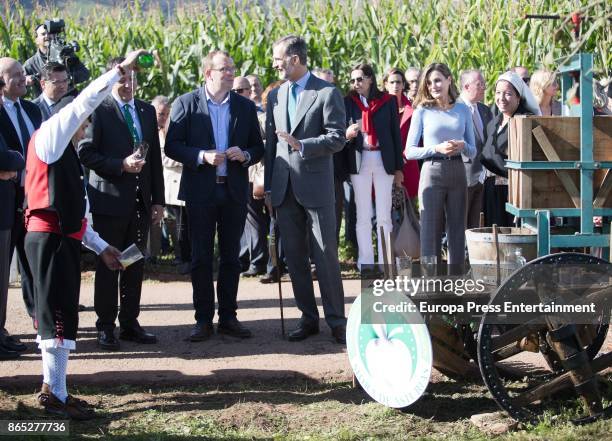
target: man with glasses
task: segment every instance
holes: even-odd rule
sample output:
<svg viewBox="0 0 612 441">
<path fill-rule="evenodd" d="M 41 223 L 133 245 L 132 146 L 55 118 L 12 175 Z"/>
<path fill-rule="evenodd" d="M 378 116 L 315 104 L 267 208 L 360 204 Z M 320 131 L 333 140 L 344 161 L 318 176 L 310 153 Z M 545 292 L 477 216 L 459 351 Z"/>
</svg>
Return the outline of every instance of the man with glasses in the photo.
<svg viewBox="0 0 612 441">
<path fill-rule="evenodd" d="M 37 52 L 24 63 L 24 67 L 27 75 L 26 79 L 27 85 L 32 87 L 32 93 L 34 97 L 38 97 L 42 92 L 42 87 L 39 82 L 44 66 L 48 63 L 49 41 L 49 36 L 45 24 L 39 24 L 35 29 L 35 42 L 37 46 Z M 74 85 L 87 81 L 90 77 L 90 72 L 75 54 L 67 58 L 65 64 L 67 68 L 69 81 L 67 93 L 74 96 L 78 93 Z"/>
<path fill-rule="evenodd" d="M 407 84 L 408 89 L 407 94 L 408 99 L 412 102 L 415 100 L 418 88 L 418 84 L 420 79 L 421 71 L 418 67 L 409 67 L 405 72 L 405 76 Z"/>
<path fill-rule="evenodd" d="M 241 266 L 239 261 L 240 241 L 247 213 L 248 183 L 248 167 L 258 162 L 263 155 L 264 151 L 255 105 L 251 100 L 231 91 L 234 84 L 235 64 L 227 52 L 214 50 L 205 57 L 202 64 L 205 85 L 176 99 L 172 106 L 165 148 L 165 155 L 184 164 L 178 198 L 185 201 L 191 228 L 190 232 L 192 248 L 191 274 L 196 322 L 189 337 L 191 341 L 203 341 L 214 335 L 213 320 L 215 313 L 215 288 L 213 282 L 213 264 L 215 232 L 218 236 L 219 264 L 216 291 L 218 303 L 218 323 L 217 332 L 240 338 L 248 338 L 252 333 L 237 320 L 237 293 Z"/>
<path fill-rule="evenodd" d="M 159 223 L 163 217 L 164 185 L 156 112 L 153 106 L 134 97 L 138 83 L 135 72 L 128 69 L 112 87 L 112 92 L 92 114 L 91 141 L 79 144 L 79 156 L 84 166 L 90 169 L 88 192 L 94 228 L 104 240 L 122 251 L 134 244 L 141 250 L 145 250 L 150 222 Z M 140 306 L 144 261 L 140 260 L 120 272 L 109 269 L 102 260 L 97 259 L 94 293 L 94 307 L 98 318 L 96 323 L 98 346 L 104 350 L 119 350 L 119 343 L 114 334 L 115 322 L 118 318 L 120 326 L 119 339 L 145 344 L 157 343 L 156 336 L 144 330 L 139 323 Z M 122 66 L 126 59 L 119 57 L 110 60 L 107 65 L 107 72 Z"/>
<path fill-rule="evenodd" d="M 33 132 L 40 127 L 42 120 L 39 108 L 33 103 L 23 99 L 26 93 L 26 79 L 23 67 L 18 61 L 11 58 L 0 58 L 0 77 L 4 84 L 3 89 L 3 105 L 0 109 L 0 132 L 9 148 L 17 151 L 27 158 L 28 145 Z M 22 293 L 28 314 L 33 318 L 35 328 L 36 326 L 33 282 L 32 275 L 25 251 L 24 242 L 26 232 L 23 213 L 25 172 L 20 171 L 12 183 L 15 187 L 15 208 L 12 213 L 15 217 L 11 235 L 10 256 L 16 248 L 17 265 L 21 278 Z M 28 348 L 16 338 L 8 335 L 3 328 L 4 324 L 0 323 L 5 346 L 12 350 L 24 351 Z"/>
<path fill-rule="evenodd" d="M 482 103 L 484 99 L 486 88 L 486 83 L 480 70 L 473 69 L 462 72 L 460 76 L 460 86 L 461 90 L 459 100 L 468 106 L 472 114 L 476 144 L 477 154 L 474 159 L 470 159 L 467 155 L 462 154 L 466 173 L 468 188 L 468 198 L 466 208 L 467 219 L 466 224 L 466 228 L 477 228 L 479 225 L 480 213 L 482 211 L 483 197 L 483 184 L 485 177 L 485 173 L 480 160 L 480 155 L 487 138 L 486 127 L 492 118 L 492 114 L 488 106 Z"/>
<path fill-rule="evenodd" d="M 251 94 L 251 85 L 246 77 L 239 76 L 234 78 L 232 90 L 233 92 L 246 98 L 250 100 Z"/>
<path fill-rule="evenodd" d="M 42 92 L 33 102 L 38 105 L 42 115 L 43 120 L 47 120 L 55 111 L 54 109 L 59 102 L 67 94 L 69 79 L 67 69 L 63 64 L 52 62 L 45 65 L 42 70 L 40 84 L 41 82 Z"/>
<path fill-rule="evenodd" d="M 287 335 L 290 341 L 301 341 L 319 332 L 319 313 L 315 300 L 309 256 L 313 254 L 326 320 L 337 343 L 345 343 L 346 323 L 344 308 L 344 294 L 337 253 L 333 155 L 344 147 L 346 125 L 343 99 L 337 88 L 311 74 L 307 66 L 307 44 L 301 37 L 287 35 L 273 44 L 273 67 L 286 82 L 269 94 L 267 103 L 265 176 L 266 204 L 270 212 L 275 208 L 296 302 L 302 314 L 298 327 Z"/>
</svg>

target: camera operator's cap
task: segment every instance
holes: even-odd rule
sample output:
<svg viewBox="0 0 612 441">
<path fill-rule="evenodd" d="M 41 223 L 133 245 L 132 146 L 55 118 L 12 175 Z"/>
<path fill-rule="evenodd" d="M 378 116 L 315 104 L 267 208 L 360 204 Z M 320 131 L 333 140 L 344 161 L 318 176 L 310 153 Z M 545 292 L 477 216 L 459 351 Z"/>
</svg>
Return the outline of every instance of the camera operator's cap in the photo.
<svg viewBox="0 0 612 441">
<path fill-rule="evenodd" d="M 72 95 L 67 95 L 62 98 L 54 105 L 52 110 L 52 114 L 54 114 L 58 113 L 61 109 L 65 107 L 73 101 L 75 97 L 71 96 Z"/>
</svg>

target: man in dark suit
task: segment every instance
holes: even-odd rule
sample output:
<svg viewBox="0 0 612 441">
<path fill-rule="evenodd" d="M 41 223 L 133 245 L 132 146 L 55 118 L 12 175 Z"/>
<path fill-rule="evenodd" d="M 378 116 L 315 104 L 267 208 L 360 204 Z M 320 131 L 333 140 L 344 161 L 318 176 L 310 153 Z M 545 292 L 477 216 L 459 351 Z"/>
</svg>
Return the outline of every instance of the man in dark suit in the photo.
<svg viewBox="0 0 612 441">
<path fill-rule="evenodd" d="M 490 109 L 482 103 L 486 88 L 486 84 L 482 73 L 478 70 L 473 69 L 462 72 L 460 76 L 460 82 L 461 92 L 459 101 L 464 103 L 471 109 L 476 143 L 477 154 L 475 158 L 471 159 L 466 155 L 462 154 L 465 167 L 468 186 L 468 199 L 466 207 L 466 228 L 475 228 L 479 227 L 480 214 L 483 209 L 483 192 L 484 170 L 480 161 L 483 146 L 487 138 L 486 128 L 492 117 Z"/>
<path fill-rule="evenodd" d="M 10 266 L 10 252 L 11 230 L 15 220 L 15 200 L 16 190 L 14 181 L 17 177 L 17 172 L 23 170 L 26 162 L 20 152 L 10 149 L 0 133 L 0 204 L 3 208 L 0 212 L 0 360 L 19 358 L 19 352 L 8 348 L 12 345 L 9 340 L 5 347 L 4 340 L 8 334 L 5 328 L 7 307 Z M 2 93 L 2 89 L 5 85 L 4 80 L 0 77 L 0 97 Z"/>
<path fill-rule="evenodd" d="M 164 193 L 163 174 L 155 108 L 149 104 L 133 98 L 137 84 L 136 75 L 129 72 L 113 85 L 112 92 L 93 113 L 92 124 L 92 141 L 79 145 L 79 156 L 84 166 L 90 169 L 88 192 L 90 200 L 94 228 L 105 241 L 123 251 L 133 243 L 141 250 L 145 250 L 148 230 L 151 222 L 160 222 L 163 215 Z M 98 344 L 102 349 L 115 350 L 119 348 L 119 343 L 114 334 L 118 305 L 117 296 L 119 288 L 120 310 L 118 315 L 120 327 L 119 338 L 140 343 L 156 343 L 156 337 L 142 328 L 138 322 L 144 262 L 140 260 L 122 271 L 112 271 L 98 258 L 95 281 L 94 306 L 97 316 Z M 124 58 L 114 58 L 107 65 L 108 71 L 123 63 Z M 134 148 L 145 142 L 148 146 L 148 152 L 143 155 Z"/>
<path fill-rule="evenodd" d="M 346 320 L 344 309 L 344 295 L 337 253 L 333 155 L 342 149 L 345 143 L 345 112 L 341 94 L 334 86 L 310 74 L 307 65 L 307 45 L 300 37 L 288 36 L 276 42 L 273 47 L 273 66 L 286 82 L 267 97 L 265 180 L 266 202 L 270 211 L 275 207 L 297 306 L 303 314 L 298 327 L 288 335 L 290 341 L 299 341 L 319 332 L 319 315 L 315 299 L 309 259 L 310 251 L 314 259 L 326 320 L 336 341 L 345 344 Z"/>
<path fill-rule="evenodd" d="M 258 162 L 263 155 L 264 149 L 255 104 L 250 100 L 231 91 L 236 67 L 228 53 L 221 51 L 212 51 L 203 59 L 204 86 L 178 98 L 173 103 L 165 146 L 165 152 L 167 156 L 184 164 L 178 198 L 185 201 L 191 227 L 190 232 L 192 247 L 191 272 L 196 323 L 190 335 L 191 341 L 201 341 L 210 337 L 214 331 L 212 324 L 215 312 L 214 304 L 213 263 L 215 230 L 218 234 L 220 262 L 217 283 L 218 314 L 219 318 L 218 332 L 241 338 L 251 337 L 251 332 L 237 320 L 237 292 L 241 267 L 239 262 L 240 240 L 245 224 L 249 186 L 248 177 L 248 167 Z"/>
<path fill-rule="evenodd" d="M 18 151 L 25 158 L 32 133 L 39 128 L 42 121 L 40 110 L 35 104 L 22 98 L 26 93 L 25 76 L 23 68 L 19 62 L 11 58 L 0 58 L 0 76 L 5 84 L 3 88 L 3 105 L 0 110 L 0 132 L 9 148 Z M 31 271 L 26 256 L 24 247 L 25 231 L 23 212 L 25 172 L 19 172 L 14 184 L 16 193 L 14 214 L 15 218 L 12 229 L 10 251 L 11 257 L 16 247 L 17 263 L 21 278 L 22 293 L 28 314 L 34 319 L 35 314 L 33 284 Z M 27 348 L 12 336 L 8 345 L 12 348 L 23 351 Z"/>
<path fill-rule="evenodd" d="M 47 120 L 54 112 L 54 108 L 66 94 L 68 90 L 68 85 L 69 79 L 67 69 L 65 65 L 56 62 L 52 62 L 45 65 L 42 70 L 40 82 L 42 89 L 42 93 L 32 102 L 37 104 L 41 112 L 43 120 Z"/>
</svg>

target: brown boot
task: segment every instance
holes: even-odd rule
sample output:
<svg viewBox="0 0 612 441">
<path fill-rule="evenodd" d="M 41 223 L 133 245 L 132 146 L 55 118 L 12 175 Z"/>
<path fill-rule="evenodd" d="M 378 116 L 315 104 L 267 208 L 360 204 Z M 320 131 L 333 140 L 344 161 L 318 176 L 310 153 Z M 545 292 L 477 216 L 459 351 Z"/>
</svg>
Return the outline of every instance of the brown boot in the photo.
<svg viewBox="0 0 612 441">
<path fill-rule="evenodd" d="M 44 407 L 46 412 L 52 414 L 75 420 L 88 420 L 94 418 L 95 416 L 94 412 L 90 409 L 88 403 L 82 400 L 73 397 L 69 395 L 66 400 L 66 403 L 61 402 L 55 395 L 51 393 L 49 386 L 44 382 L 37 399 L 39 404 Z"/>
</svg>

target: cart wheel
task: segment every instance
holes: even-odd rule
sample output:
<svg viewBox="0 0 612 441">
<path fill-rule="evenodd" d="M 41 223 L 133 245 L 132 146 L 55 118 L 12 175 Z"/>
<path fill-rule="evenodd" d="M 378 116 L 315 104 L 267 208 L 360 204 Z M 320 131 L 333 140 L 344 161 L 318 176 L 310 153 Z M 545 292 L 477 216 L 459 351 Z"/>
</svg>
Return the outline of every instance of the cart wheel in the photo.
<svg viewBox="0 0 612 441">
<path fill-rule="evenodd" d="M 571 409 L 576 418 L 572 421 L 580 424 L 611 415 L 609 409 L 603 409 L 602 402 L 610 397 L 612 387 L 601 388 L 599 383 L 603 381 L 610 383 L 610 375 L 598 375 L 612 365 L 612 353 L 597 355 L 607 334 L 609 318 L 609 311 L 597 318 L 597 323 L 586 325 L 577 325 L 562 321 L 562 315 L 530 314 L 531 318 L 516 324 L 505 324 L 499 313 L 486 313 L 481 320 L 478 336 L 478 361 L 482 377 L 495 401 L 515 419 L 536 423 L 544 413 L 558 414 L 561 409 Z M 560 253 L 536 259 L 513 273 L 496 291 L 488 305 L 502 307 L 505 302 L 545 303 L 552 301 L 567 303 L 579 297 L 583 304 L 591 300 L 601 304 L 601 299 L 611 300 L 612 296 L 610 281 L 612 277 L 612 266 L 602 259 L 580 253 Z M 523 377 L 518 381 L 503 376 L 503 370 L 509 368 L 517 370 Z M 564 360 L 564 367 L 555 370 L 555 361 Z M 583 407 L 589 412 L 585 415 L 577 397 L 583 401 Z"/>
</svg>

